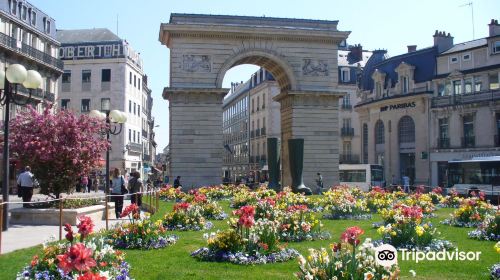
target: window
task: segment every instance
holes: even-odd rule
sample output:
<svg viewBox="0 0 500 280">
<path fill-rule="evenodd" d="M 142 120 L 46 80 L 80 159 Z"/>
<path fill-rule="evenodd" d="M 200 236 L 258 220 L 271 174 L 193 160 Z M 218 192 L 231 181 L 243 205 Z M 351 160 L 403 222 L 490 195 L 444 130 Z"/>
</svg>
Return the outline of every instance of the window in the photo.
<svg viewBox="0 0 500 280">
<path fill-rule="evenodd" d="M 469 78 L 464 80 L 465 92 L 466 94 L 471 93 L 472 93 L 472 78 Z"/>
<path fill-rule="evenodd" d="M 380 82 L 376 82 L 376 96 L 379 97 L 381 96 L 382 92 L 382 86 Z"/>
<path fill-rule="evenodd" d="M 469 54 L 464 54 L 462 58 L 464 62 L 465 61 L 469 61 L 471 59 L 471 55 Z"/>
<path fill-rule="evenodd" d="M 129 134 L 128 132 L 129 138 L 128 136 L 129 139 L 129 143 L 132 139 L 132 133 L 131 129 L 128 130 Z"/>
<path fill-rule="evenodd" d="M 260 107 L 260 96 L 257 96 L 257 111 L 259 111 Z"/>
<path fill-rule="evenodd" d="M 350 96 L 348 92 L 342 99 L 342 105 L 345 109 L 346 108 L 351 106 L 350 101 Z"/>
<path fill-rule="evenodd" d="M 346 128 L 350 128 L 351 126 L 351 119 L 349 118 L 347 119 L 343 119 L 343 127 Z"/>
<path fill-rule="evenodd" d="M 111 69 L 102 69 L 101 81 L 104 82 L 110 82 L 111 80 Z"/>
<path fill-rule="evenodd" d="M 64 84 L 71 83 L 71 71 L 69 70 L 65 70 L 63 74 L 62 75 L 62 83 Z"/>
<path fill-rule="evenodd" d="M 133 132 L 133 141 L 135 144 L 136 140 L 136 134 L 134 130 Z"/>
<path fill-rule="evenodd" d="M 458 81 L 453 81 L 453 92 L 456 96 L 457 95 L 462 93 L 462 89 L 461 80 L 456 80 Z"/>
<path fill-rule="evenodd" d="M 439 83 L 437 87 L 438 89 L 438 96 L 445 96 L 446 94 L 445 88 L 445 84 Z"/>
<path fill-rule="evenodd" d="M 28 10 L 26 6 L 23 5 L 22 7 L 22 11 L 21 14 L 22 20 L 26 21 L 28 18 L 28 13 L 27 9 Z"/>
<path fill-rule="evenodd" d="M 368 126 L 365 122 L 365 124 L 363 124 L 363 135 L 362 139 L 363 149 L 363 163 L 367 163 L 368 161 Z"/>
<path fill-rule="evenodd" d="M 463 142 L 462 141 L 464 147 L 473 147 L 475 143 L 474 130 L 474 124 L 473 115 L 467 115 L 463 116 L 463 133 L 464 137 Z"/>
<path fill-rule="evenodd" d="M 129 100 L 129 113 L 133 112 L 132 111 L 132 102 L 133 101 Z"/>
<path fill-rule="evenodd" d="M 61 109 L 68 109 L 68 108 L 70 105 L 70 99 L 61 99 Z"/>
<path fill-rule="evenodd" d="M 37 17 L 37 13 L 34 11 L 32 11 L 31 18 L 31 25 L 36 25 Z"/>
<path fill-rule="evenodd" d="M 343 144 L 343 154 L 346 155 L 351 155 L 352 153 L 352 149 L 351 142 L 349 141 L 344 141 Z"/>
<path fill-rule="evenodd" d="M 415 142 L 415 126 L 414 122 L 412 118 L 408 116 L 405 116 L 400 119 L 399 124 L 399 143 L 408 143 Z"/>
<path fill-rule="evenodd" d="M 89 112 L 90 110 L 90 99 L 82 99 L 81 102 L 81 112 Z"/>
<path fill-rule="evenodd" d="M 138 86 L 137 85 L 137 82 L 136 84 L 137 80 L 136 79 L 136 75 L 134 75 L 134 87 Z"/>
<path fill-rule="evenodd" d="M 457 56 L 454 56 L 450 57 L 450 63 L 452 63 L 453 64 L 458 62 L 458 57 Z"/>
<path fill-rule="evenodd" d="M 404 76 L 402 78 L 402 92 L 404 93 L 408 93 L 409 89 L 409 81 L 408 77 Z"/>
<path fill-rule="evenodd" d="M 16 0 L 12 0 L 10 1 L 9 2 L 10 6 L 10 10 L 13 15 L 16 15 L 17 13 L 17 2 Z"/>
<path fill-rule="evenodd" d="M 341 72 L 341 81 L 344 82 L 349 82 L 350 80 L 350 70 L 348 69 L 342 69 Z"/>
<path fill-rule="evenodd" d="M 439 132 L 438 147 L 441 148 L 448 148 L 449 146 L 449 129 L 448 118 L 442 118 L 438 120 L 439 124 L 439 128 L 438 126 Z"/>
<path fill-rule="evenodd" d="M 140 105 L 138 105 L 137 113 L 139 117 L 140 115 Z"/>
<path fill-rule="evenodd" d="M 264 92 L 262 102 L 262 109 L 266 108 L 265 107 L 266 94 Z"/>
<path fill-rule="evenodd" d="M 254 99 L 252 99 L 251 101 L 252 105 L 251 103 L 251 109 L 253 113 L 254 111 Z"/>
<path fill-rule="evenodd" d="M 489 75 L 489 87 L 491 90 L 495 89 L 499 89 L 499 82 L 498 73 L 494 73 Z"/>
<path fill-rule="evenodd" d="M 140 91 L 141 87 L 141 79 L 138 79 L 138 88 Z"/>
<path fill-rule="evenodd" d="M 136 113 L 136 108 L 137 104 L 134 102 L 133 111 L 134 116 Z"/>
<path fill-rule="evenodd" d="M 91 70 L 82 70 L 82 83 L 90 83 L 91 81 Z"/>
<path fill-rule="evenodd" d="M 474 76 L 474 91 L 481 91 L 482 89 L 482 82 L 481 77 L 477 76 Z"/>
<path fill-rule="evenodd" d="M 492 43 L 492 50 L 493 54 L 495 54 L 500 53 L 500 41 L 496 41 Z"/>
<path fill-rule="evenodd" d="M 384 125 L 382 120 L 378 120 L 375 125 L 375 144 L 385 144 Z"/>
<path fill-rule="evenodd" d="M 130 72 L 129 75 L 129 84 L 132 84 L 132 72 Z"/>
</svg>

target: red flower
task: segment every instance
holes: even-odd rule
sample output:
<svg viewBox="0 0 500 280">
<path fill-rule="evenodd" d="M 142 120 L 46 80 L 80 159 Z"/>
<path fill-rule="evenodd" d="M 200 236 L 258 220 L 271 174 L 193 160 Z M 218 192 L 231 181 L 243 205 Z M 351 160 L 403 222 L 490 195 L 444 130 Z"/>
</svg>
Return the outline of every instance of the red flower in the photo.
<svg viewBox="0 0 500 280">
<path fill-rule="evenodd" d="M 177 212 L 179 210 L 186 210 L 191 206 L 190 204 L 186 202 L 181 202 L 183 203 L 178 203 L 174 205 L 174 209 L 173 207 L 174 212 Z"/>
<path fill-rule="evenodd" d="M 135 218 L 138 213 L 139 215 L 139 207 L 134 203 L 126 207 L 120 216 L 121 218 L 126 217 L 130 214 L 132 214 L 134 218 Z"/>
<path fill-rule="evenodd" d="M 308 209 L 307 205 L 291 205 L 293 206 L 289 206 L 287 210 L 289 212 L 297 212 L 301 211 L 306 212 Z"/>
<path fill-rule="evenodd" d="M 330 244 L 330 246 L 333 252 L 336 252 L 340 250 L 341 248 L 341 243 L 334 243 Z"/>
<path fill-rule="evenodd" d="M 39 258 L 38 255 L 35 255 L 32 260 L 31 263 L 31 267 L 33 267 L 37 265 L 38 263 Z"/>
<path fill-rule="evenodd" d="M 77 280 L 106 280 L 106 277 L 98 275 L 100 274 L 98 273 L 93 273 L 89 271 L 82 275 L 77 278 Z"/>
<path fill-rule="evenodd" d="M 233 212 L 235 215 L 239 216 L 239 220 L 238 222 L 239 224 L 245 226 L 243 227 L 249 228 L 253 225 L 255 221 L 254 220 L 255 208 L 250 205 L 246 205 L 248 206 L 244 206 L 237 210 Z"/>
<path fill-rule="evenodd" d="M 78 231 L 81 235 L 81 238 L 82 240 L 91 233 L 93 232 L 93 229 L 94 225 L 90 217 L 83 215 L 85 216 L 81 216 L 78 218 L 80 222 L 79 223 L 77 226 L 78 227 Z"/>
<path fill-rule="evenodd" d="M 96 262 L 92 256 L 92 250 L 85 247 L 85 245 L 81 243 L 78 243 L 71 246 L 67 252 L 63 255 L 57 255 L 58 263 L 58 267 L 64 271 L 65 273 L 69 273 L 73 270 L 77 270 L 81 272 L 87 271 L 96 266 Z"/>
<path fill-rule="evenodd" d="M 432 190 L 432 192 L 436 194 L 442 194 L 443 191 L 441 187 L 437 187 Z"/>
<path fill-rule="evenodd" d="M 364 231 L 360 228 L 356 226 L 355 227 L 351 227 L 347 228 L 345 232 L 341 234 L 341 241 L 350 243 L 350 244 L 354 245 L 358 245 L 360 241 L 358 238 L 360 235 L 364 234 Z"/>
<path fill-rule="evenodd" d="M 270 248 L 269 247 L 266 243 L 259 242 L 261 243 L 258 243 L 259 248 L 260 247 L 265 251 L 266 251 Z"/>
<path fill-rule="evenodd" d="M 103 267 L 107 266 L 107 263 L 105 262 L 101 262 L 100 261 L 99 266 Z"/>
<path fill-rule="evenodd" d="M 64 230 L 68 233 L 66 233 L 65 237 L 69 242 L 73 242 L 73 232 L 72 228 L 70 224 L 66 223 L 64 227 Z"/>
<path fill-rule="evenodd" d="M 385 193 L 385 191 L 379 186 L 375 186 L 372 188 L 372 192 L 379 193 Z"/>
</svg>

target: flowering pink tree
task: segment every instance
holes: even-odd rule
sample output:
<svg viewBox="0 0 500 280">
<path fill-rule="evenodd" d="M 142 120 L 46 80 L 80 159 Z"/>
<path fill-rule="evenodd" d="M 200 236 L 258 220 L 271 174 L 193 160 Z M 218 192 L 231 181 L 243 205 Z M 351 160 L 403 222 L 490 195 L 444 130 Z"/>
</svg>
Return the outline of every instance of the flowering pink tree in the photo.
<svg viewBox="0 0 500 280">
<path fill-rule="evenodd" d="M 42 193 L 48 194 L 53 193 L 57 198 L 63 192 L 69 192 L 80 176 L 88 173 L 97 166 L 101 155 L 110 145 L 101 133 L 106 129 L 106 122 L 85 115 L 77 116 L 72 112 L 65 110 L 53 114 L 48 106 L 41 114 L 29 106 L 27 112 L 18 115 L 10 124 L 11 131 L 10 135 L 11 153 L 17 155 L 22 165 L 29 165 L 40 183 Z"/>
</svg>

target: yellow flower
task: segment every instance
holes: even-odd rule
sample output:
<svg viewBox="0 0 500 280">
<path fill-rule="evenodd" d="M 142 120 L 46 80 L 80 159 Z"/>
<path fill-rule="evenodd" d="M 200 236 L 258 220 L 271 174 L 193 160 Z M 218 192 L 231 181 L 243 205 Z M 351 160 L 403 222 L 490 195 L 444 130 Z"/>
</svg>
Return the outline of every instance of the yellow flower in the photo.
<svg viewBox="0 0 500 280">
<path fill-rule="evenodd" d="M 383 226 L 379 227 L 377 230 L 378 234 L 382 235 L 385 231 L 385 227 Z"/>
<path fill-rule="evenodd" d="M 422 236 L 424 233 L 424 228 L 421 226 L 417 226 L 416 229 L 415 229 L 418 236 Z"/>
<path fill-rule="evenodd" d="M 394 231 L 390 231 L 392 232 L 390 233 L 392 236 L 396 236 L 398 234 Z"/>
<path fill-rule="evenodd" d="M 498 242 L 497 242 L 495 246 L 494 245 L 494 249 L 496 250 L 496 252 L 500 254 L 500 241 Z"/>
</svg>

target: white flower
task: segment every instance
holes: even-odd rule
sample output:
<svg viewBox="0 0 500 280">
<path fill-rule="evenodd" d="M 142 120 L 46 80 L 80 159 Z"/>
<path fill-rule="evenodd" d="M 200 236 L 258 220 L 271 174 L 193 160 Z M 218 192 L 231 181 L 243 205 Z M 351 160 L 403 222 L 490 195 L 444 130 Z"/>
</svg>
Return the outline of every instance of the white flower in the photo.
<svg viewBox="0 0 500 280">
<path fill-rule="evenodd" d="M 412 276 L 412 277 L 416 277 L 416 272 L 413 270 L 411 270 L 409 271 Z"/>
</svg>

